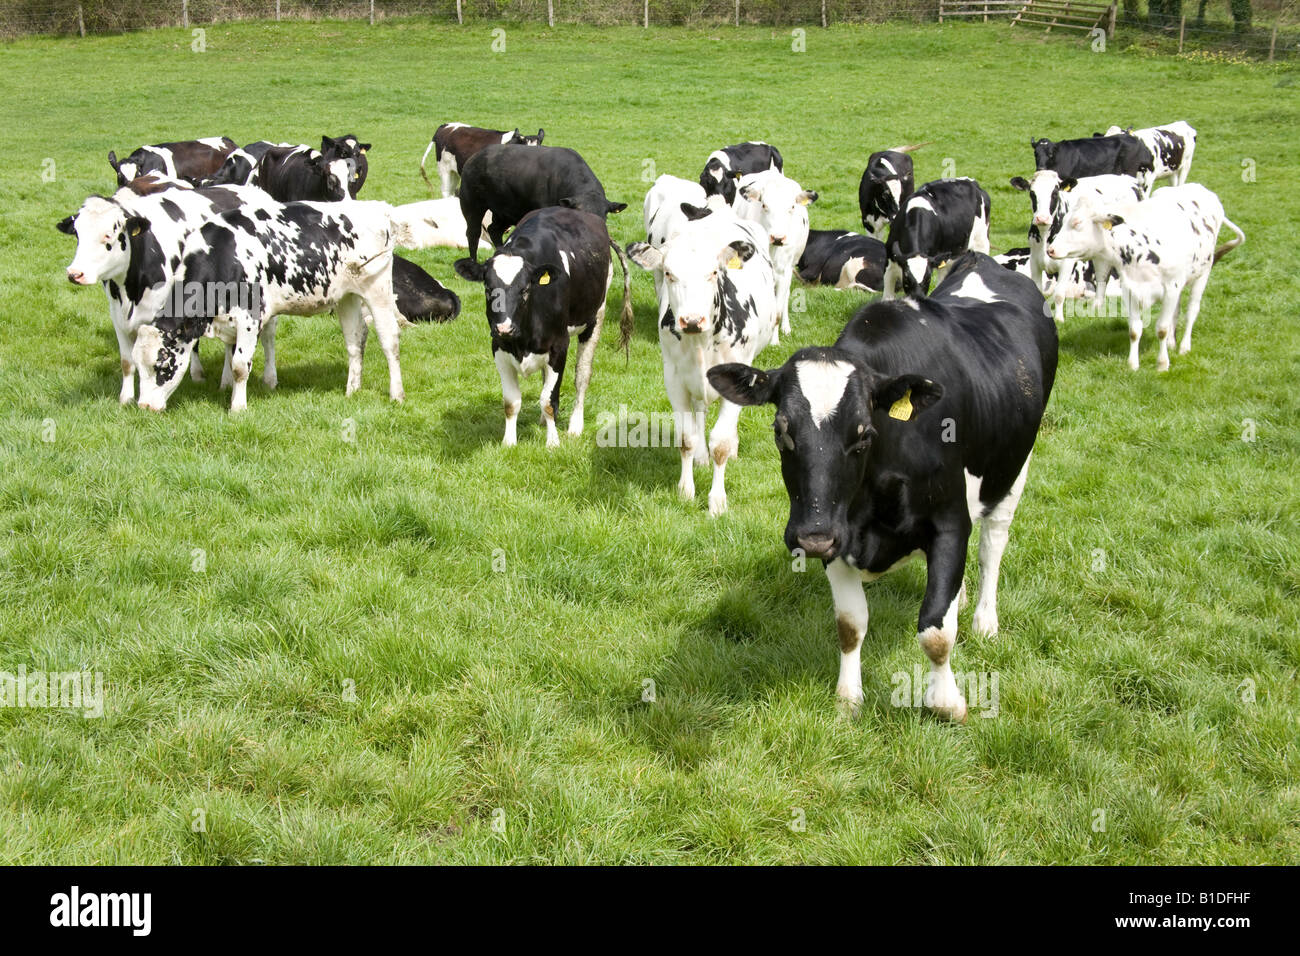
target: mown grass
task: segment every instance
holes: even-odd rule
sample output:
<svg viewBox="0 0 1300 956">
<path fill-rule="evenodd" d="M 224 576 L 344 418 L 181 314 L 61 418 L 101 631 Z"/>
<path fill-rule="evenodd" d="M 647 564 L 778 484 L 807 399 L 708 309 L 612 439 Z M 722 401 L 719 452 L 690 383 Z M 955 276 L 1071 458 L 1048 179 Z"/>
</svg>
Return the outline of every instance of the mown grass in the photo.
<svg viewBox="0 0 1300 956">
<path fill-rule="evenodd" d="M 102 670 L 109 708 L 99 721 L 59 711 L 0 709 L 0 859 L 9 862 L 1088 862 L 1287 862 L 1300 849 L 1297 459 L 1297 182 L 1300 131 L 1293 70 L 1165 59 L 982 27 L 865 27 L 810 31 L 804 54 L 781 29 L 654 30 L 508 27 L 506 53 L 491 53 L 489 29 L 326 23 L 210 27 L 202 54 L 183 30 L 3 47 L 0 255 L 0 669 Z M 1120 319 L 1072 320 L 1062 332 L 1061 368 L 1004 569 L 1000 637 L 975 639 L 964 612 L 956 667 L 1000 676 L 999 716 L 954 728 L 890 703 L 893 677 L 921 661 L 913 636 L 924 571 L 913 565 L 874 587 L 864 661 L 867 707 L 856 723 L 837 716 L 833 698 L 838 653 L 822 572 L 794 573 L 780 541 L 787 506 L 765 412 L 747 412 L 729 482 L 732 511 L 716 522 L 675 496 L 676 452 L 596 447 L 601 412 L 666 410 L 649 277 L 633 277 L 638 326 L 629 362 L 608 343 L 599 352 L 584 437 L 547 453 L 528 384 L 518 448 L 500 449 L 500 396 L 478 292 L 452 275 L 450 250 L 415 256 L 465 298 L 465 314 L 451 326 L 409 329 L 402 342 L 407 403 L 387 402 L 382 356 L 372 343 L 363 391 L 346 399 L 342 337 L 330 316 L 281 323 L 279 390 L 250 386 L 250 412 L 230 418 L 207 345 L 208 385 L 184 384 L 164 416 L 117 406 L 118 361 L 102 294 L 63 281 L 73 246 L 52 227 L 88 194 L 112 187 L 105 152 L 194 134 L 304 141 L 349 130 L 376 144 L 364 197 L 400 202 L 424 197 L 416 161 L 440 120 L 546 127 L 549 142 L 577 147 L 629 212 L 610 220 L 619 239 L 638 237 L 644 169 L 694 176 L 710 148 L 756 136 L 779 144 L 793 176 L 819 192 L 814 227 L 853 227 L 858 176 L 871 149 L 922 139 L 917 180 L 971 174 L 993 192 L 995 248 L 1020 245 L 1028 206 L 1006 179 L 1029 168 L 1028 139 L 1179 118 L 1201 130 L 1193 178 L 1217 190 L 1249 241 L 1214 270 L 1192 354 L 1157 376 L 1151 335 L 1137 375 L 1124 367 L 1127 339 Z M 761 358 L 774 366 L 799 345 L 830 342 L 861 297 L 811 289 L 793 337 Z"/>
</svg>

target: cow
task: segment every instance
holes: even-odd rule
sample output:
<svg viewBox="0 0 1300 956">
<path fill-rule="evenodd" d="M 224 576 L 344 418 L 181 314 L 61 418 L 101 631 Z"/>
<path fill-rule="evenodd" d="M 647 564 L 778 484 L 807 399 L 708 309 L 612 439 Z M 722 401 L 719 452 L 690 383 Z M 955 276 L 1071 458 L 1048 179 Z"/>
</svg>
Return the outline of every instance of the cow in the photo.
<svg viewBox="0 0 1300 956">
<path fill-rule="evenodd" d="M 173 142 L 139 147 L 122 160 L 118 160 L 114 151 L 108 152 L 108 162 L 116 173 L 118 188 L 123 186 L 146 173 L 157 172 L 194 184 L 217 171 L 226 157 L 237 148 L 235 142 L 227 137 L 210 137 L 194 140 Z"/>
<path fill-rule="evenodd" d="M 199 338 L 209 334 L 233 346 L 231 413 L 247 408 L 246 387 L 255 344 L 272 315 L 311 315 L 334 309 L 342 326 L 349 359 L 347 395 L 360 386 L 368 312 L 378 335 L 390 370 L 390 399 L 404 401 L 398 350 L 400 322 L 393 289 L 393 245 L 403 238 L 392 206 L 381 202 L 352 201 L 345 204 L 308 202 L 248 204 L 223 212 L 190 230 L 181 248 L 179 264 L 164 293 L 162 304 L 137 331 L 132 355 L 141 372 L 139 407 L 161 412 L 180 381 L 179 371 Z"/>
<path fill-rule="evenodd" d="M 485 147 L 491 145 L 541 145 L 546 133 L 540 127 L 536 135 L 522 135 L 517 127 L 511 131 L 494 130 L 470 126 L 457 122 L 439 125 L 420 161 L 421 175 L 433 196 L 433 187 L 424 168 L 430 150 L 434 150 L 443 198 L 456 195 L 461 181 L 461 172 L 469 158 Z"/>
<path fill-rule="evenodd" d="M 397 207 L 410 213 L 411 218 L 427 223 L 426 228 L 420 229 L 411 248 L 423 249 L 430 248 L 465 248 L 466 236 L 466 226 L 461 210 L 459 198 L 453 197 L 424 200 Z M 493 247 L 486 239 L 480 239 L 479 249 L 491 252 Z"/>
<path fill-rule="evenodd" d="M 859 203 L 863 227 L 871 236 L 883 240 L 892 221 L 904 200 L 915 191 L 913 163 L 909 153 L 930 143 L 920 143 L 874 152 L 870 156 L 859 185 Z"/>
<path fill-rule="evenodd" d="M 602 217 L 625 210 L 627 204 L 609 201 L 601 184 L 590 167 L 576 151 L 562 147 L 536 146 L 524 149 L 511 145 L 489 145 L 476 152 L 462 168 L 459 200 L 466 223 L 466 247 L 475 261 L 485 216 L 491 214 L 486 230 L 495 249 L 500 250 L 506 230 L 515 225 L 529 212 L 549 206 L 564 206 Z"/>
<path fill-rule="evenodd" d="M 1122 129 L 1118 126 L 1111 126 L 1104 135 L 1111 136 L 1127 133 L 1140 140 L 1153 156 L 1152 187 L 1157 181 L 1169 179 L 1175 187 L 1187 183 L 1196 144 L 1197 131 L 1184 121 L 1178 121 L 1165 126 L 1141 129 Z"/>
<path fill-rule="evenodd" d="M 721 210 L 729 206 L 721 195 L 706 196 L 704 189 L 694 182 L 664 173 L 657 178 L 645 197 L 643 209 L 643 219 L 648 243 L 657 248 L 661 247 L 688 222 L 699 217 L 704 209 Z"/>
<path fill-rule="evenodd" d="M 993 255 L 993 259 L 1005 268 L 1032 278 L 1032 271 L 1030 265 L 1031 251 L 1030 247 L 1018 247 L 1007 250 L 1005 253 Z"/>
<path fill-rule="evenodd" d="M 594 355 L 604 320 L 608 287 L 614 271 L 610 251 L 613 246 L 603 216 L 557 205 L 532 211 L 521 219 L 508 241 L 483 264 L 467 258 L 456 261 L 456 270 L 466 280 L 483 283 L 493 355 L 501 383 L 505 416 L 504 447 L 517 443 L 517 419 L 521 404 L 520 379 L 543 367 L 545 371 L 540 400 L 548 449 L 560 445 L 556 421 L 559 411 L 559 395 L 571 337 L 577 335 L 579 346 L 574 408 L 568 424 L 569 435 L 582 435 L 586 392 L 590 381 Z M 625 347 L 632 331 L 629 280 L 625 271 L 622 334 Z"/>
<path fill-rule="evenodd" d="M 811 285 L 828 285 L 840 289 L 854 288 L 870 292 L 879 292 L 882 288 L 887 259 L 884 243 L 876 238 L 849 231 L 833 230 L 810 230 L 804 252 L 796 265 L 800 279 Z"/>
<path fill-rule="evenodd" d="M 1141 201 L 1146 194 L 1141 183 L 1129 176 L 1114 175 L 1092 176 L 1079 179 L 1064 179 L 1053 170 L 1039 170 L 1028 180 L 1018 176 L 1010 180 L 1012 187 L 1029 193 L 1032 215 L 1028 234 L 1031 276 L 1052 299 L 1054 317 L 1058 323 L 1064 321 L 1064 299 L 1084 296 L 1085 288 L 1081 273 L 1075 275 L 1075 263 L 1071 261 L 1055 262 L 1046 255 L 1046 247 L 1061 225 L 1071 206 L 1084 197 L 1093 197 L 1101 201 Z M 1094 276 L 1098 271 L 1096 262 L 1089 262 L 1089 272 Z M 1105 283 L 1096 289 L 1098 301 L 1105 293 Z M 1057 277 L 1049 293 L 1046 280 L 1049 276 Z M 1069 282 L 1058 281 L 1061 276 L 1071 277 Z"/>
<path fill-rule="evenodd" d="M 803 189 L 801 184 L 774 169 L 748 174 L 738 180 L 734 207 L 738 217 L 758 222 L 768 235 L 776 285 L 775 290 L 781 334 L 790 334 L 789 297 L 795 264 L 803 254 L 809 235 L 808 205 L 817 200 L 818 192 Z"/>
<path fill-rule="evenodd" d="M 1030 141 L 1037 170 L 1052 169 L 1064 179 L 1108 175 L 1126 175 L 1138 180 L 1149 194 L 1154 174 L 1154 158 L 1148 148 L 1135 136 L 1121 133 L 1117 135 L 1099 136 L 1053 142 L 1044 138 Z"/>
<path fill-rule="evenodd" d="M 885 271 L 883 295 L 886 299 L 895 298 L 900 284 L 907 295 L 927 295 L 935 270 L 942 270 L 947 262 L 966 251 L 988 253 L 991 202 L 988 193 L 972 178 L 955 178 L 935 181 L 925 184 L 904 201 L 890 228 L 886 244 L 889 261 Z"/>
<path fill-rule="evenodd" d="M 1168 345 L 1175 338 L 1177 309 L 1184 289 L 1188 289 L 1185 329 L 1178 353 L 1190 352 L 1192 331 L 1213 264 L 1246 239 L 1241 229 L 1226 218 L 1219 196 L 1198 183 L 1163 188 L 1144 201 L 1104 201 L 1085 196 L 1070 209 L 1059 229 L 1047 245 L 1048 255 L 1055 259 L 1089 258 L 1101 268 L 1113 269 L 1118 275 L 1124 307 L 1129 319 L 1130 351 L 1128 363 L 1133 371 L 1139 368 L 1139 345 L 1146 310 L 1160 300 L 1162 308 L 1155 330 L 1160 343 L 1156 369 L 1166 371 L 1169 367 Z M 1216 247 L 1218 231 L 1226 225 L 1237 237 Z"/>
<path fill-rule="evenodd" d="M 251 185 L 262 156 L 269 150 L 276 147 L 285 147 L 292 148 L 294 144 L 263 141 L 256 141 L 233 151 L 227 156 L 220 167 L 210 176 L 202 180 L 199 185 L 205 186 L 228 185 Z"/>
<path fill-rule="evenodd" d="M 783 172 L 783 159 L 777 148 L 761 141 L 751 141 L 715 150 L 708 158 L 699 178 L 699 182 L 707 196 L 721 195 L 729 206 L 735 202 L 738 181 L 745 175 L 772 170 Z"/>
<path fill-rule="evenodd" d="M 161 307 L 163 293 L 177 266 L 182 242 L 193 224 L 262 194 L 256 191 L 220 187 L 207 189 L 177 189 L 141 195 L 125 187 L 110 197 L 90 196 L 76 212 L 59 222 L 57 228 L 78 240 L 74 258 L 66 270 L 68 280 L 77 285 L 102 284 L 109 300 L 110 316 L 119 347 L 122 375 L 119 403 L 133 403 L 136 393 L 133 348 L 140 319 Z M 276 379 L 273 348 L 274 322 L 269 323 L 263 339 L 267 359 L 263 377 L 269 387 L 274 387 Z M 191 357 L 190 372 L 195 382 L 203 379 L 196 353 Z"/>
<path fill-rule="evenodd" d="M 708 502 L 711 517 L 726 511 L 725 467 L 738 451 L 739 406 L 723 400 L 706 448 L 704 423 L 708 407 L 719 399 L 705 378 L 708 367 L 721 362 L 750 361 L 776 337 L 778 320 L 773 269 L 769 256 L 767 235 L 757 222 L 738 218 L 732 210 L 704 208 L 659 246 L 635 242 L 627 249 L 632 260 L 655 274 L 659 313 L 659 332 L 666 388 L 672 408 L 681 461 L 679 493 L 686 501 L 695 499 L 693 467 L 713 461 L 713 476 Z"/>
<path fill-rule="evenodd" d="M 822 560 L 831 589 L 841 651 L 837 695 L 853 714 L 863 703 L 860 654 L 869 616 L 863 585 L 921 553 L 927 561 L 927 578 L 916 638 L 931 667 L 923 702 L 938 716 L 964 721 L 968 708 L 955 680 L 950 663 L 965 595 L 964 576 L 968 542 L 973 524 L 980 521 L 979 596 L 972 623 L 978 635 L 998 632 L 997 584 L 1012 519 L 1025 487 L 1030 457 L 1055 377 L 1058 343 L 1054 323 L 1043 312 L 1041 294 L 1032 281 L 975 252 L 960 256 L 930 298 L 872 302 L 856 312 L 832 347 L 801 348 L 779 369 L 761 370 L 746 364 L 722 364 L 708 371 L 709 382 L 724 398 L 739 405 L 775 405 L 774 433 L 791 507 L 783 538 L 790 553 Z"/>
<path fill-rule="evenodd" d="M 354 134 L 346 134 L 338 137 L 322 136 L 320 152 L 327 166 L 337 160 L 342 160 L 348 164 L 347 188 L 350 196 L 356 198 L 368 175 L 368 161 L 367 154 L 373 145 L 369 143 L 361 143 Z"/>
<path fill-rule="evenodd" d="M 259 187 L 278 202 L 306 201 L 335 202 L 350 198 L 349 185 L 352 173 L 349 160 L 340 158 L 330 160 L 309 146 L 273 146 L 264 152 L 250 182 Z"/>
</svg>

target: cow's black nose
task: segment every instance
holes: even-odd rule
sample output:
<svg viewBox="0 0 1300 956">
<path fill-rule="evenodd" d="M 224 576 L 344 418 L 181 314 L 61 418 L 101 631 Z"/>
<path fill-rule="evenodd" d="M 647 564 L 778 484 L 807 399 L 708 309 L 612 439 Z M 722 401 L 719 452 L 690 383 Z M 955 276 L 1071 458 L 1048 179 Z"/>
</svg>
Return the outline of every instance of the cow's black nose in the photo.
<svg viewBox="0 0 1300 956">
<path fill-rule="evenodd" d="M 800 547 L 808 557 L 823 558 L 828 559 L 834 557 L 835 541 L 833 534 L 819 532 L 798 536 L 797 540 Z"/>
</svg>

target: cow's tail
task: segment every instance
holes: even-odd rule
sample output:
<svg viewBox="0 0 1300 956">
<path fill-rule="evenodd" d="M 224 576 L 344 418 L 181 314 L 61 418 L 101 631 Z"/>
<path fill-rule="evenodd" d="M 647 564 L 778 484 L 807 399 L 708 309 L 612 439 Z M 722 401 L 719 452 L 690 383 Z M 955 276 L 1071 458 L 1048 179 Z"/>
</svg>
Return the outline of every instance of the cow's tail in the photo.
<svg viewBox="0 0 1300 956">
<path fill-rule="evenodd" d="M 620 346 L 630 360 L 630 342 L 634 329 L 634 316 L 631 297 L 630 271 L 624 251 L 616 242 L 611 239 L 610 246 L 618 257 L 623 273 L 623 300 L 620 321 Z"/>
<path fill-rule="evenodd" d="M 1246 238 L 1243 231 L 1234 223 L 1225 217 L 1222 224 L 1230 229 L 1236 234 L 1236 238 L 1224 243 L 1217 247 L 1214 253 L 1213 262 L 1216 263 L 1228 252 L 1240 245 L 1243 244 Z"/>
<path fill-rule="evenodd" d="M 431 139 L 429 144 L 421 158 L 420 165 L 420 173 L 425 182 L 431 197 L 435 196 L 433 186 L 426 173 L 425 164 L 430 151 L 434 149 L 435 144 L 435 140 Z"/>
<path fill-rule="evenodd" d="M 933 140 L 920 143 L 895 147 L 890 151 L 908 153 L 933 144 Z"/>
</svg>

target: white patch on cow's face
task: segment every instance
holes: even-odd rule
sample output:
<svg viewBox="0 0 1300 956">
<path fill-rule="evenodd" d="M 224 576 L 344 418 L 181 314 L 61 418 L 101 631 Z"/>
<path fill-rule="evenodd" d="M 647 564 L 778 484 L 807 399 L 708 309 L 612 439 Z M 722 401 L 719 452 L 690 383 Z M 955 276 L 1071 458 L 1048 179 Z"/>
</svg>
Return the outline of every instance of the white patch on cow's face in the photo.
<svg viewBox="0 0 1300 956">
<path fill-rule="evenodd" d="M 1105 231 L 1100 222 L 1105 214 L 1085 199 L 1076 204 L 1063 218 L 1062 226 L 1048 246 L 1048 256 L 1054 259 L 1077 258 L 1091 258 L 1103 252 L 1105 244 Z"/>
<path fill-rule="evenodd" d="M 672 311 L 679 329 L 694 332 L 711 333 L 716 306 L 720 264 L 719 238 L 714 230 L 704 227 L 682 231 L 663 248 L 661 266 L 664 278 L 663 286 L 668 308 Z"/>
<path fill-rule="evenodd" d="M 506 285 L 511 285 L 525 266 L 525 261 L 522 257 L 511 255 L 497 255 L 490 261 L 490 267 L 501 282 Z"/>
<path fill-rule="evenodd" d="M 893 199 L 896 207 L 901 201 L 901 196 L 902 186 L 900 181 L 896 179 L 891 179 L 887 181 L 886 186 Z"/>
<path fill-rule="evenodd" d="M 563 268 L 567 276 L 571 275 L 570 256 L 566 250 L 561 250 L 560 253 Z"/>
<path fill-rule="evenodd" d="M 1030 180 L 1030 192 L 1032 197 L 1033 213 L 1033 224 L 1043 226 L 1051 225 L 1052 213 L 1051 208 L 1053 195 L 1062 182 L 1059 174 L 1052 170 L 1038 170 Z"/>
<path fill-rule="evenodd" d="M 924 283 L 926 271 L 928 267 L 928 260 L 922 256 L 909 258 L 907 261 L 907 269 L 918 286 Z"/>
<path fill-rule="evenodd" d="M 829 362 L 806 360 L 796 363 L 796 376 L 800 390 L 808 402 L 813 423 L 818 428 L 839 406 L 854 368 L 850 363 L 842 361 Z"/>
<path fill-rule="evenodd" d="M 798 246 L 801 236 L 805 242 L 809 219 L 805 202 L 800 202 L 806 195 L 800 184 L 776 171 L 769 170 L 743 177 L 740 187 L 744 202 L 737 202 L 737 213 L 745 218 L 757 221 L 766 230 L 773 245 L 792 244 Z"/>
<path fill-rule="evenodd" d="M 67 268 L 68 277 L 78 284 L 87 285 L 125 277 L 130 264 L 130 240 L 125 234 L 125 213 L 121 206 L 98 197 L 90 197 L 74 218 L 77 245 L 73 260 Z"/>
<path fill-rule="evenodd" d="M 970 273 L 952 293 L 959 297 L 976 300 L 981 302 L 990 303 L 1001 301 L 977 273 Z"/>
<path fill-rule="evenodd" d="M 935 211 L 932 205 L 924 196 L 914 195 L 908 202 L 907 208 L 910 210 L 917 209 L 927 211 L 933 214 Z"/>
<path fill-rule="evenodd" d="M 124 182 L 130 182 L 139 176 L 137 164 L 133 162 L 121 162 L 118 168 L 119 175 Z"/>
<path fill-rule="evenodd" d="M 347 187 L 350 179 L 350 166 L 347 160 L 340 159 L 330 162 L 327 166 L 327 189 L 331 197 L 337 201 L 346 201 L 351 197 Z"/>
<path fill-rule="evenodd" d="M 897 170 L 887 158 L 882 156 L 879 161 L 880 165 L 888 171 L 890 175 L 898 175 Z"/>
</svg>

